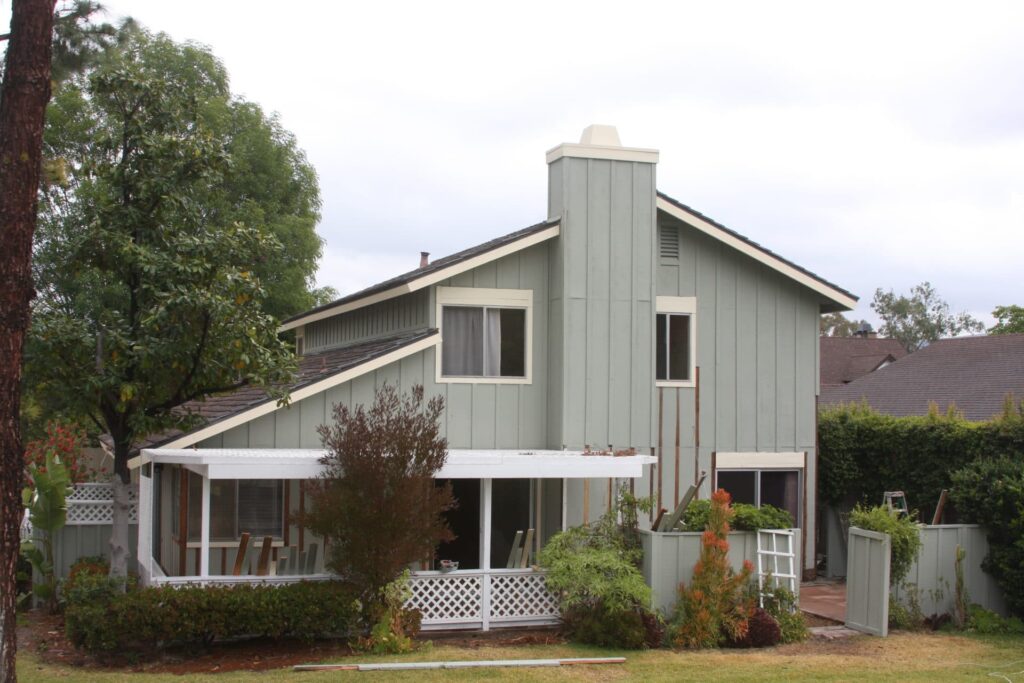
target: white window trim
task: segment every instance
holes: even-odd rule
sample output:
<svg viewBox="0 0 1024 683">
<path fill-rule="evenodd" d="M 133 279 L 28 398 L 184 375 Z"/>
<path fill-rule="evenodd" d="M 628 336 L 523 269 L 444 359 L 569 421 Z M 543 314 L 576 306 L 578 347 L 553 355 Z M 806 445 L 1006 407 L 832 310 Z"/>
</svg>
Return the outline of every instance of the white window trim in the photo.
<svg viewBox="0 0 1024 683">
<path fill-rule="evenodd" d="M 440 383 L 463 384 L 532 384 L 533 318 L 533 290 L 454 287 L 436 287 L 436 325 L 440 333 L 441 341 L 435 349 L 435 382 Z M 455 305 L 525 309 L 525 355 L 525 377 L 448 377 L 442 375 L 442 358 L 444 338 L 443 321 L 443 310 L 444 305 Z"/>
<path fill-rule="evenodd" d="M 656 387 L 696 387 L 697 329 L 697 301 L 695 297 L 656 296 L 656 314 L 685 314 L 690 316 L 690 356 L 689 380 L 656 380 Z M 657 350 L 657 339 L 654 344 L 655 358 L 655 375 L 657 360 L 656 356 Z"/>
</svg>

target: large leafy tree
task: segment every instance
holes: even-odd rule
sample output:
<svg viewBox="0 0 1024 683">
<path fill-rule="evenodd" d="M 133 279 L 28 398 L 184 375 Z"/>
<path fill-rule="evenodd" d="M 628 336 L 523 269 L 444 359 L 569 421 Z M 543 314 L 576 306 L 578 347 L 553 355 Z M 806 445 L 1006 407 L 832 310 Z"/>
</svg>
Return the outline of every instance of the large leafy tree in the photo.
<svg viewBox="0 0 1024 683">
<path fill-rule="evenodd" d="M 850 337 L 864 326 L 869 324 L 864 320 L 852 320 L 846 317 L 840 312 L 823 314 L 820 319 L 820 336 L 843 337 Z"/>
<path fill-rule="evenodd" d="M 916 351 L 928 343 L 942 338 L 955 336 L 967 332 L 984 332 L 984 325 L 966 312 L 951 313 L 949 306 L 938 294 L 928 281 L 913 287 L 909 295 L 897 295 L 891 290 L 886 292 L 881 289 L 876 290 L 871 307 L 882 320 L 881 332 L 883 336 L 897 339 L 910 352 Z"/>
<path fill-rule="evenodd" d="M 262 306 L 268 295 L 258 270 L 280 260 L 283 248 L 264 212 L 246 198 L 230 196 L 237 162 L 223 124 L 233 108 L 223 67 L 207 50 L 135 29 L 85 74 L 70 78 L 58 92 L 49 113 L 48 150 L 53 158 L 64 158 L 66 179 L 45 191 L 36 250 L 35 274 L 39 297 L 35 305 L 27 359 L 34 390 L 69 413 L 85 415 L 112 439 L 115 459 L 115 493 L 111 572 L 125 575 L 128 555 L 128 459 L 135 443 L 145 435 L 171 428 L 188 428 L 190 416 L 175 408 L 190 400 L 249 384 L 272 387 L 288 379 L 293 361 L 286 344 L 276 336 L 276 321 Z"/>
<path fill-rule="evenodd" d="M 1024 333 L 1024 307 L 1015 305 L 1008 305 L 1006 306 L 997 306 L 993 311 L 992 316 L 997 319 L 997 324 L 992 327 L 988 330 L 990 334 L 1007 334 Z"/>
<path fill-rule="evenodd" d="M 0 257 L 0 380 L 0 650 L 0 678 L 6 682 L 16 681 L 16 659 L 15 582 L 21 512 L 21 488 L 23 469 L 20 423 L 21 363 L 32 297 L 31 265 L 33 236 L 36 225 L 37 191 L 40 180 L 44 112 L 50 96 L 51 39 L 54 0 L 13 0 L 10 30 L 6 37 L 10 42 L 5 58 L 3 83 L 0 87 L 0 237 L 3 247 Z"/>
</svg>

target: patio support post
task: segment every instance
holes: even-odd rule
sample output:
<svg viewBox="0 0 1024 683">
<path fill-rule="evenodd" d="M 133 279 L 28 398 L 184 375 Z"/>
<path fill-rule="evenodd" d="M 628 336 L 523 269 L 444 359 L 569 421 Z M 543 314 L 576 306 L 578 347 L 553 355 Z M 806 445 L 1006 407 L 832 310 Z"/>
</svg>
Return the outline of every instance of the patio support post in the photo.
<svg viewBox="0 0 1024 683">
<path fill-rule="evenodd" d="M 481 518 L 482 536 L 480 566 L 482 571 L 481 596 L 481 616 L 482 622 L 481 626 L 483 631 L 488 631 L 490 624 L 490 572 L 492 509 L 492 479 L 482 479 Z"/>
<path fill-rule="evenodd" d="M 143 585 L 149 585 L 152 573 L 153 556 L 152 537 L 153 522 L 156 515 L 153 509 L 153 478 L 155 465 L 149 464 L 140 471 L 138 498 L 138 510 L 137 559 L 140 575 Z"/>
<path fill-rule="evenodd" d="M 209 473 L 207 472 L 202 475 L 201 522 L 200 565 L 200 577 L 206 579 L 209 575 L 210 526 L 210 494 L 211 496 Z"/>
</svg>

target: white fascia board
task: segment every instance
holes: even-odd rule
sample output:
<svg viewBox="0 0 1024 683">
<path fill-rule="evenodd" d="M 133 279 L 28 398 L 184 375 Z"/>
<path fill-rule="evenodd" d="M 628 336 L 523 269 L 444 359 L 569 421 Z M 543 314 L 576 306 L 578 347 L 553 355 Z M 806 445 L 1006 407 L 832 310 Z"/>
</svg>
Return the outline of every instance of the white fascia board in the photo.
<svg viewBox="0 0 1024 683">
<path fill-rule="evenodd" d="M 558 236 L 560 232 L 560 225 L 556 224 L 548 228 L 526 236 L 506 245 L 486 252 L 387 290 L 335 307 L 310 314 L 281 325 L 278 331 L 282 332 L 364 307 L 419 290 L 522 250 Z"/>
<path fill-rule="evenodd" d="M 445 466 L 436 474 L 436 478 L 475 479 L 490 479 L 526 478 L 530 479 L 599 478 L 640 478 L 643 474 L 643 468 L 656 462 L 653 456 L 635 455 L 631 456 L 587 455 L 577 452 L 545 451 L 453 450 L 448 453 Z M 145 449 L 142 456 L 149 461 L 181 465 L 198 472 L 206 471 L 210 479 L 301 479 L 314 478 L 322 472 L 321 459 L 327 451 L 316 449 Z"/>
<path fill-rule="evenodd" d="M 689 212 L 658 196 L 656 208 L 668 214 L 712 237 L 822 295 L 834 302 L 851 310 L 857 306 L 857 300 L 846 294 L 812 277 L 779 259 L 726 232 L 704 219 Z"/>
<path fill-rule="evenodd" d="M 718 452 L 715 456 L 715 469 L 754 469 L 777 468 L 802 469 L 805 463 L 805 454 L 801 452 Z"/>
<path fill-rule="evenodd" d="M 289 400 L 293 403 L 349 381 L 362 375 L 437 345 L 441 335 L 433 334 L 428 337 L 413 343 L 307 386 L 301 388 L 290 393 Z M 183 435 L 166 444 L 161 448 L 172 449 L 184 448 L 275 411 L 282 407 L 278 401 L 269 400 L 250 409 L 197 430 Z"/>
<path fill-rule="evenodd" d="M 568 157 L 622 161 L 630 161 L 656 164 L 659 160 L 659 151 L 654 149 L 573 143 L 563 143 L 547 151 L 545 160 L 549 164 L 563 157 Z"/>
</svg>

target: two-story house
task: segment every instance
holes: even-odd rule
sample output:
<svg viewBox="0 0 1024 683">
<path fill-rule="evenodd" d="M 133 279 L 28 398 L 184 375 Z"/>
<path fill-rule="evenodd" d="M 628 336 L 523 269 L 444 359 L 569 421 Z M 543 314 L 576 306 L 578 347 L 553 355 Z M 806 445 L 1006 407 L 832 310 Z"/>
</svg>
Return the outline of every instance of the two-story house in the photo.
<svg viewBox="0 0 1024 683">
<path fill-rule="evenodd" d="M 819 385 L 818 330 L 820 313 L 852 309 L 855 296 L 656 190 L 657 150 L 622 147 L 614 127 L 590 126 L 578 144 L 563 143 L 547 152 L 549 187 L 544 221 L 444 258 L 287 320 L 280 329 L 295 333 L 301 369 L 286 407 L 254 389 L 209 399 L 196 407 L 206 423 L 146 448 L 133 464 L 141 469 L 139 556 L 140 574 L 149 583 L 260 580 L 231 574 L 241 533 L 270 538 L 279 579 L 320 577 L 323 550 L 298 523 L 296 512 L 305 505 L 303 480 L 317 476 L 322 451 L 316 427 L 329 421 L 333 404 L 370 404 L 384 381 L 405 389 L 417 383 L 446 400 L 443 429 L 451 450 L 439 477 L 451 479 L 460 505 L 449 520 L 458 538 L 438 551 L 438 558 L 458 561 L 459 570 L 444 573 L 425 566 L 414 575 L 416 598 L 424 608 L 426 625 L 490 626 L 543 622 L 554 614 L 532 557 L 555 532 L 600 516 L 623 481 L 671 511 L 684 493 L 706 471 L 701 496 L 720 486 L 740 501 L 787 508 L 806 538 L 814 539 L 816 397 Z M 633 449 L 635 456 L 592 455 Z"/>
</svg>

